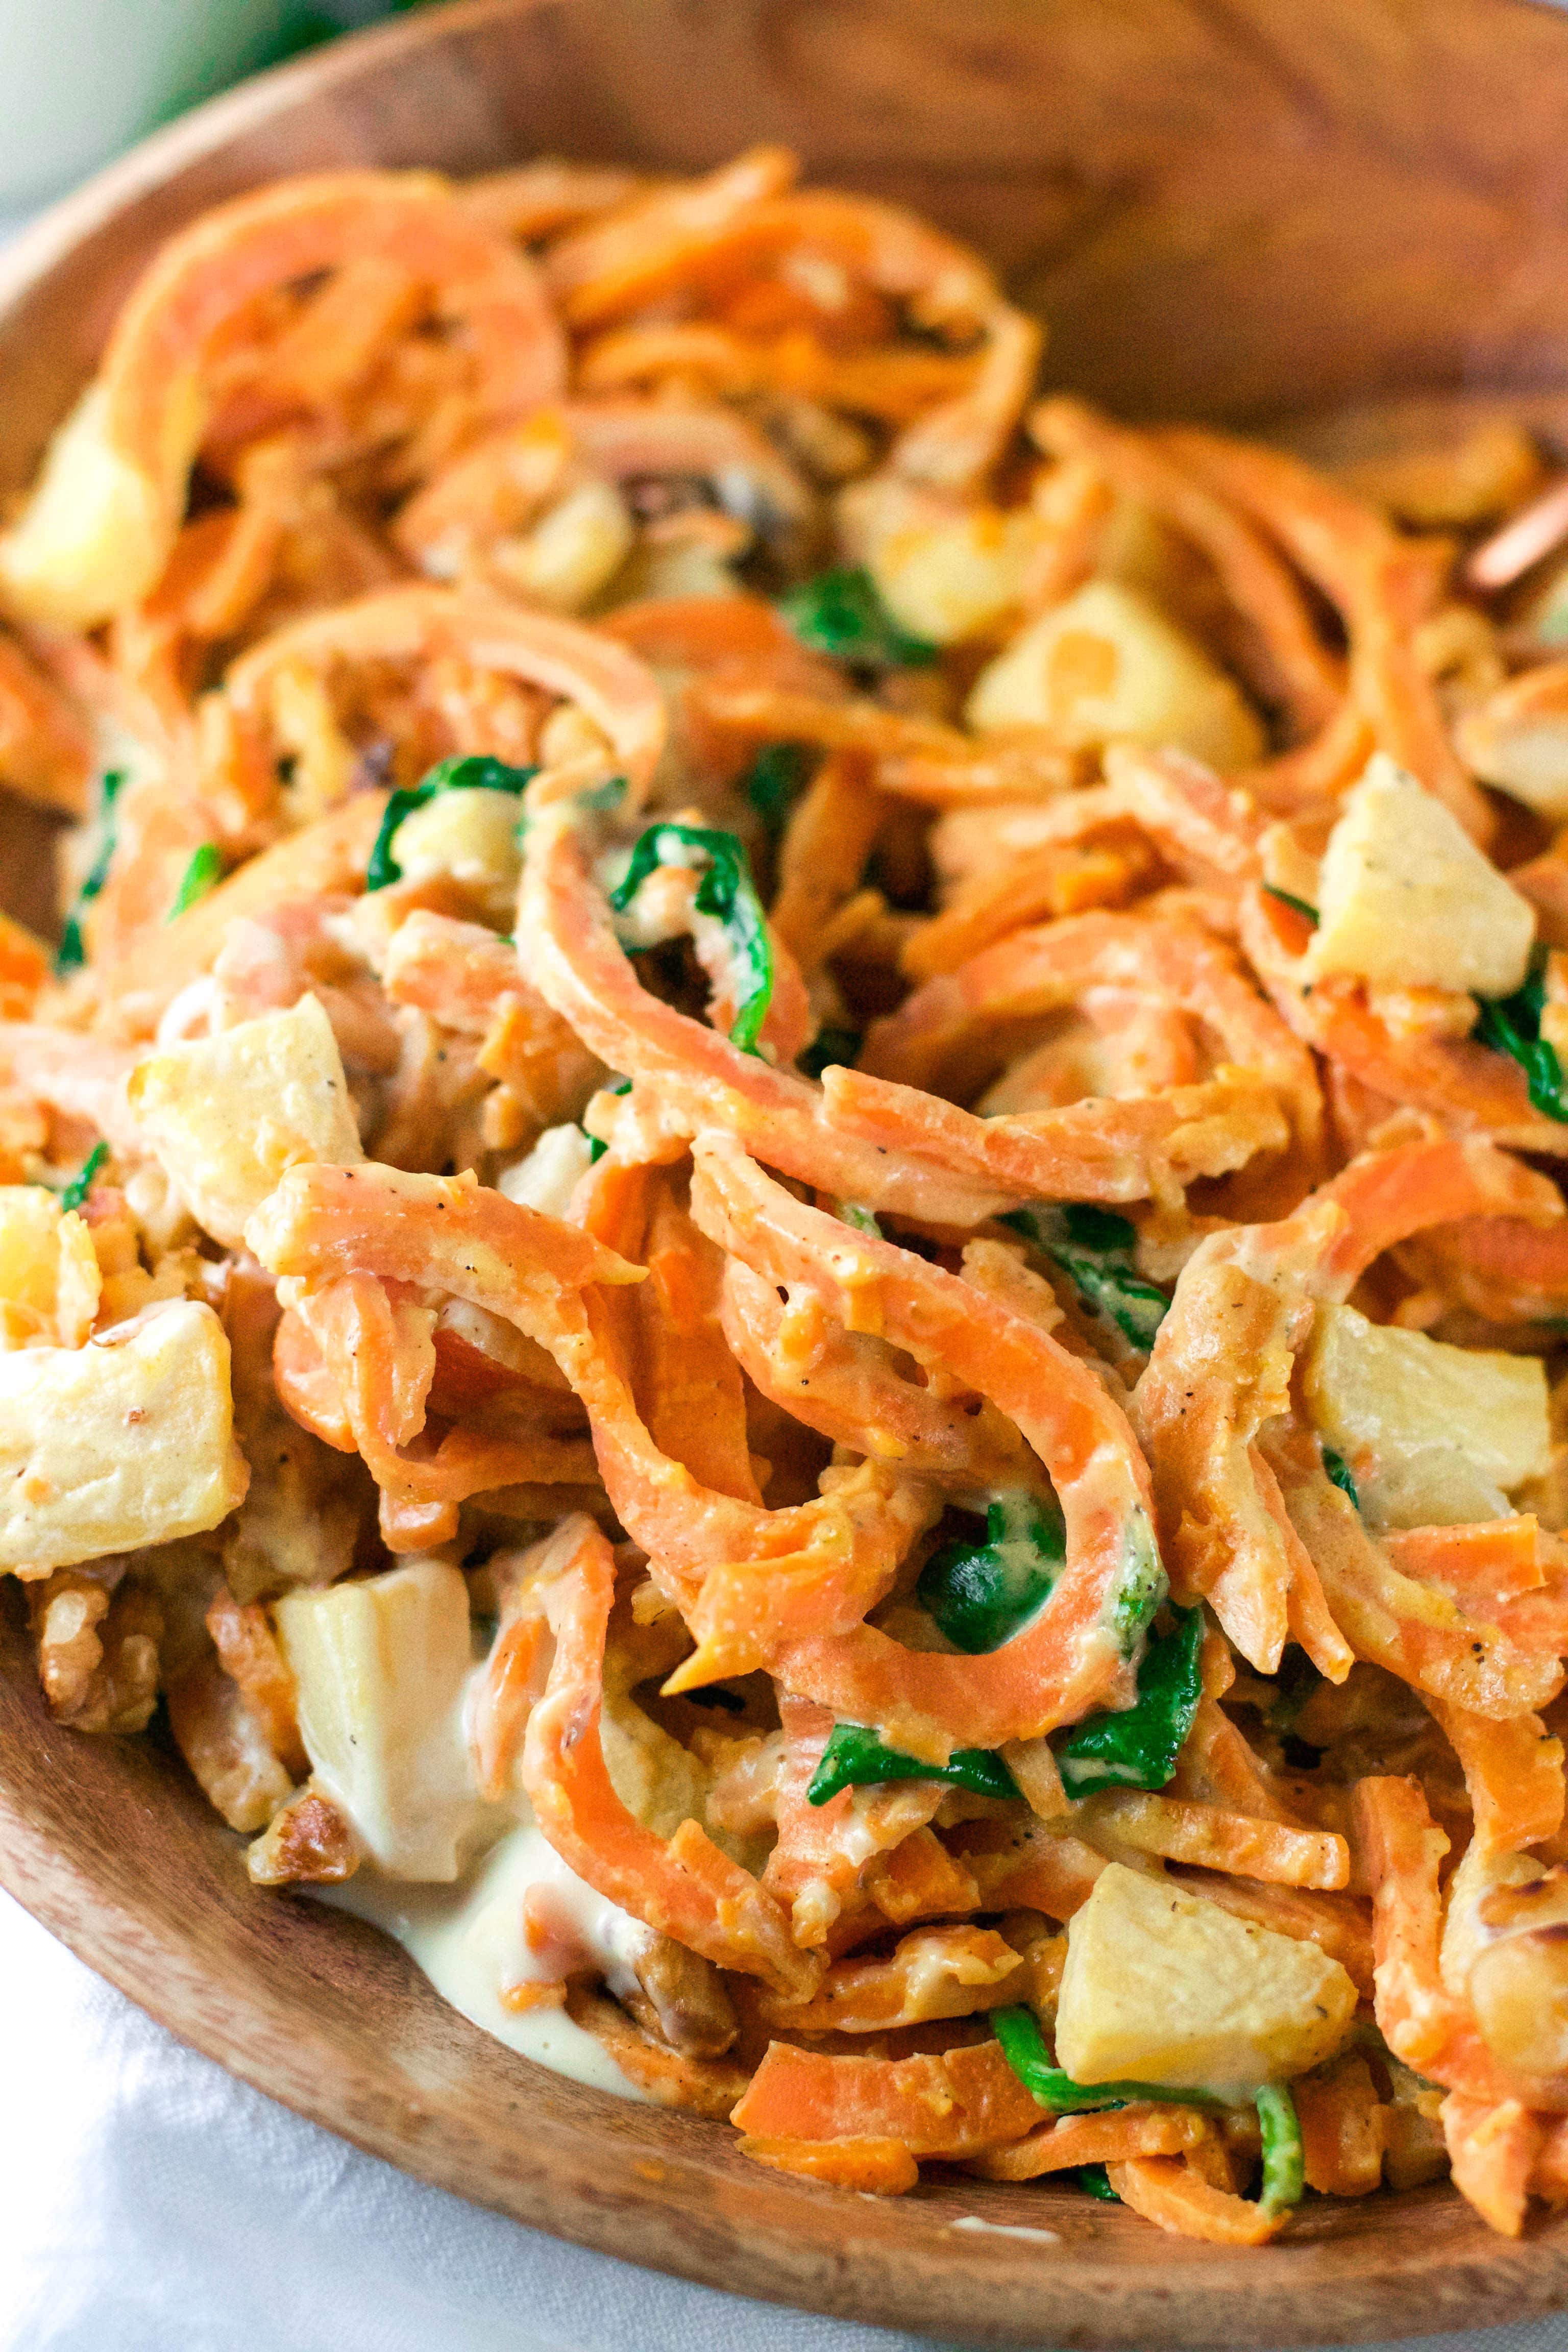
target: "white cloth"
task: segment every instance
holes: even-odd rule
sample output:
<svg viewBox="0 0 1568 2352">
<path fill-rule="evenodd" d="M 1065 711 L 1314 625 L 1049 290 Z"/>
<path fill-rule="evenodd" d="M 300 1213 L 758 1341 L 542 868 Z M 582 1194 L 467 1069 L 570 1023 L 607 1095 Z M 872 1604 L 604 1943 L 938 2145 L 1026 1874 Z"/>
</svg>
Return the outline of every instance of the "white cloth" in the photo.
<svg viewBox="0 0 1568 2352">
<path fill-rule="evenodd" d="M 547 2238 L 407 2179 L 235 2081 L 151 2021 L 0 1895 L 0 2352 L 920 2352 L 931 2340 L 808 2316 L 671 2280 Z M 1568 2352 L 1568 2313 L 1554 2320 L 1474 2336 L 1429 2338 L 1409 2352 Z"/>
</svg>

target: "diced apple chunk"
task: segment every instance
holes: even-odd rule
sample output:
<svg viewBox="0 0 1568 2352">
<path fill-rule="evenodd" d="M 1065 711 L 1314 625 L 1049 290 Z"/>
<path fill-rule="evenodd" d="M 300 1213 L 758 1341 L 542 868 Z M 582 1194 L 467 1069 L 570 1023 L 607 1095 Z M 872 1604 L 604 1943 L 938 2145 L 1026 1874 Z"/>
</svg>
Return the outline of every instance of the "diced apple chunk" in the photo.
<svg viewBox="0 0 1568 2352">
<path fill-rule="evenodd" d="M 1296 1940 L 1234 1915 L 1164 1879 L 1111 1863 L 1071 1920 L 1057 2021 L 1057 2059 L 1072 2078 L 1086 2084 L 1127 2080 L 1203 2089 L 1224 2097 L 1246 2097 L 1264 2083 L 1300 2074 L 1333 2054 L 1354 2014 L 1358 1994 L 1346 1970 L 1312 1943 Z"/>
<path fill-rule="evenodd" d="M 79 1213 L 62 1210 L 56 1196 L 36 1185 L 0 1186 L 0 1349 L 41 1344 L 76 1349 L 86 1341 L 101 1296 L 101 1276 L 89 1230 Z"/>
<path fill-rule="evenodd" d="M 1319 923 L 1306 959 L 1313 974 L 1346 973 L 1379 988 L 1436 988 L 1497 997 L 1510 994 L 1524 982 L 1535 930 L 1535 910 L 1496 869 L 1446 806 L 1385 756 L 1377 755 L 1346 800 L 1321 861 L 1318 889 Z"/>
<path fill-rule="evenodd" d="M 1013 514 L 985 507 L 941 523 L 893 531 L 873 547 L 868 559 L 880 595 L 898 623 L 911 635 L 939 644 L 952 643 L 987 630 L 1021 600 L 1028 564 L 1044 537 L 1038 520 L 1026 510 Z"/>
<path fill-rule="evenodd" d="M 1462 718 L 1455 732 L 1459 753 L 1476 774 L 1557 824 L 1568 817 L 1568 661 L 1561 660 L 1529 667 Z"/>
<path fill-rule="evenodd" d="M 464 1689 L 473 1665 L 466 1583 L 459 1570 L 435 1559 L 418 1558 L 382 1575 L 288 1594 L 276 1606 L 281 1644 L 297 1682 L 300 1730 L 318 1783 L 350 1822 L 374 1862 L 392 1876 L 419 1882 L 452 1882 L 484 1821 L 462 1719 Z"/>
<path fill-rule="evenodd" d="M 497 1186 L 508 1199 L 561 1219 L 566 1219 L 577 1184 L 594 1160 L 589 1139 L 579 1125 L 568 1123 L 546 1129 L 525 1156 L 501 1173 Z"/>
<path fill-rule="evenodd" d="M 637 528 L 618 490 L 610 482 L 593 478 L 571 490 L 542 517 L 526 539 L 508 544 L 499 556 L 510 583 L 553 611 L 579 613 L 606 586 L 630 551 L 637 538 Z"/>
<path fill-rule="evenodd" d="M 304 1161 L 352 1165 L 363 1157 L 336 1041 L 325 1013 L 314 996 L 305 996 L 289 1011 L 266 1014 L 210 1036 L 148 1056 L 132 1070 L 128 1089 L 132 1108 L 153 1152 L 203 1227 L 226 1246 L 239 1246 L 247 1221 L 291 1165 Z"/>
<path fill-rule="evenodd" d="M 34 1573 L 205 1531 L 217 1526 L 246 1496 L 249 1472 L 233 1434 L 229 1347 L 220 1321 L 208 1306 L 181 1301 L 158 1307 L 110 1341 L 67 1349 L 30 1348 L 0 1356 L 0 1568 Z"/>
<path fill-rule="evenodd" d="M 1099 749 L 1116 740 L 1178 749 L 1225 771 L 1260 758 L 1267 748 L 1261 726 L 1239 689 L 1199 646 L 1134 590 L 1098 578 L 1032 624 L 982 673 L 970 697 L 966 717 L 980 730 L 1026 725 L 1047 728 L 1070 748 Z"/>
<path fill-rule="evenodd" d="M 509 924 L 514 912 L 521 865 L 519 832 L 521 803 L 513 793 L 483 789 L 443 791 L 404 820 L 392 837 L 392 853 L 405 883 L 416 884 L 447 877 L 473 894 L 486 915 Z"/>
<path fill-rule="evenodd" d="M 1397 1327 L 1375 1325 L 1348 1305 L 1321 1307 L 1305 1364 L 1304 1385 L 1309 1412 L 1321 1436 L 1350 1465 L 1365 1515 L 1376 1526 L 1461 1525 L 1503 1515 L 1510 1490 L 1546 1471 L 1551 1456 L 1548 1387 L 1543 1366 L 1537 1358 L 1458 1348 Z"/>
<path fill-rule="evenodd" d="M 0 582 L 10 607 L 29 620 L 72 629 L 90 629 L 150 590 L 163 569 L 172 529 L 151 481 L 117 450 L 109 437 L 107 395 L 96 383 L 86 392 L 50 442 L 37 487 L 16 525 L 0 541 Z M 188 420 L 193 446 L 201 425 L 193 408 Z"/>
</svg>

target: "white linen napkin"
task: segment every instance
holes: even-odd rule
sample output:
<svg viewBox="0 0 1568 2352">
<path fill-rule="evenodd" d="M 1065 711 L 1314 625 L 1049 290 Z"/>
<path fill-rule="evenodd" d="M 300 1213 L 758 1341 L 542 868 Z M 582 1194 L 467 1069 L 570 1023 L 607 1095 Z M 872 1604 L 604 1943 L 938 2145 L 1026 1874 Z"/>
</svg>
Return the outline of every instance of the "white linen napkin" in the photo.
<svg viewBox="0 0 1568 2352">
<path fill-rule="evenodd" d="M 0 1895 L 0 2352 L 922 2352 L 931 2340 L 809 2316 L 668 2278 L 552 2240 L 413 2180 L 289 2112 L 185 2047 L 73 1958 L 7 1897 Z M 1405 2352 L 1568 2352 L 1568 2314 L 1541 2324 L 1426 2340 Z"/>
</svg>

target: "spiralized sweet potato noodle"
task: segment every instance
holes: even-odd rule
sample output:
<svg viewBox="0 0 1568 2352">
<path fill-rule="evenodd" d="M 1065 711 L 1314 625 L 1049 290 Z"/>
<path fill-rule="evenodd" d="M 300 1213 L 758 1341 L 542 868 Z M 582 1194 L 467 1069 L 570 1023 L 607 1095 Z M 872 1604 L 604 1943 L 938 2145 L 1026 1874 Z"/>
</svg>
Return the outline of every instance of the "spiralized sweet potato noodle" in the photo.
<svg viewBox="0 0 1568 2352">
<path fill-rule="evenodd" d="M 1470 555 L 1282 451 L 1195 427 L 1133 427 L 1040 385 L 1041 329 L 955 237 L 894 204 L 799 185 L 795 157 L 766 145 L 692 178 L 537 159 L 463 186 L 419 171 L 322 173 L 235 198 L 169 241 L 122 308 L 95 381 L 0 540 L 0 780 L 77 821 L 63 955 L 0 921 L 0 1366 L 18 1385 L 123 1367 L 174 1306 L 227 1368 L 236 1437 L 215 1522 L 23 1546 L 0 1496 L 55 1715 L 84 1730 L 140 1730 L 165 1693 L 174 1738 L 265 1886 L 345 1876 L 367 1841 L 301 1743 L 289 1618 L 405 1563 L 459 1563 L 488 1639 L 464 1707 L 473 1790 L 518 1810 L 620 1921 L 612 1979 L 542 1883 L 522 1903 L 526 1974 L 502 1999 L 560 2007 L 651 2097 L 734 2122 L 753 2161 L 868 2194 L 905 2193 L 929 2159 L 1017 2183 L 1093 2165 L 1154 2226 L 1221 2244 L 1262 2244 L 1289 2224 L 1289 2130 L 1192 2094 L 1056 2114 L 1029 2090 L 1016 2011 L 1054 2033 L 1068 1953 L 1133 1871 L 1342 1967 L 1378 2023 L 1296 2084 L 1304 2180 L 1340 2196 L 1450 2172 L 1499 2231 L 1568 2194 L 1563 1685 L 1568 1597 L 1563 1404 L 1531 1385 L 1568 1325 L 1561 1049 L 1568 1052 L 1568 872 L 1553 838 L 1561 782 L 1495 783 L 1521 709 L 1551 736 L 1561 686 L 1512 604 L 1479 606 L 1512 518 Z M 1318 967 L 1334 825 L 1375 750 L 1436 797 L 1534 911 L 1539 949 L 1488 1012 L 1443 964 L 1396 986 Z M 1351 1402 L 1369 1433 L 1325 1442 L 1324 1335 L 1363 1328 L 1426 1370 L 1519 1398 L 1531 1469 L 1494 1488 L 1475 1431 L 1390 1436 L 1422 1389 Z M 1110 587 L 1129 644 L 1051 624 L 1068 597 Z M 1175 675 L 1247 722 L 1227 773 Z M 44 1435 L 25 1507 L 58 1536 Z M 1170 1754 L 1155 1734 L 1177 1652 L 1185 1681 Z M 117 1403 L 111 1467 L 144 1423 Z"/>
</svg>

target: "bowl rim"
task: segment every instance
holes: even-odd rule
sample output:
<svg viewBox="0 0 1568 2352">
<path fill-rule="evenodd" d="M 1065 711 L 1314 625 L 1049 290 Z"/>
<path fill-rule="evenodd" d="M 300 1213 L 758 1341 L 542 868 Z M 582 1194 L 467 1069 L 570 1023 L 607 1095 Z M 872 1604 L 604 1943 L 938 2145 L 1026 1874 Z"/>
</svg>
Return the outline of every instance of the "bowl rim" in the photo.
<svg viewBox="0 0 1568 2352">
<path fill-rule="evenodd" d="M 318 93 L 355 79 L 366 66 L 428 47 L 437 13 L 416 8 L 336 36 L 320 46 L 247 77 L 226 90 L 201 102 L 100 165 L 76 187 L 50 202 L 0 250 L 0 320 L 75 250 L 135 201 L 153 193 L 184 170 L 216 152 L 227 142 L 286 110 L 296 95 Z M 489 22 L 559 5 L 559 0 L 437 0 L 440 36 L 463 35 Z M 1550 0 L 1528 0 L 1528 5 L 1550 5 Z"/>
</svg>

